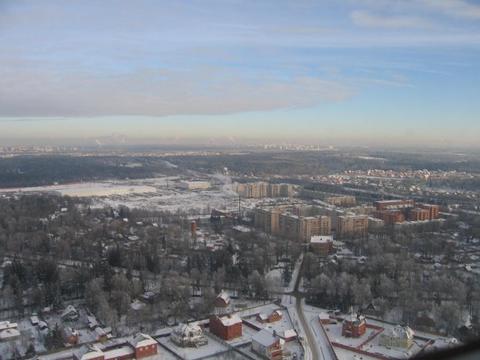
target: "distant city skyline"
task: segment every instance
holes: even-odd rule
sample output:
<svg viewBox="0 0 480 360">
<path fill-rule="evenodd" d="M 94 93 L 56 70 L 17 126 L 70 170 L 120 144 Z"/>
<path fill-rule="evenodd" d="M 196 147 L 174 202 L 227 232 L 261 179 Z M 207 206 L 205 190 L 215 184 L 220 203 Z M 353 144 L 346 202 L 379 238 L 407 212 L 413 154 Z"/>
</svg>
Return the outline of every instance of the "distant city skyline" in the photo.
<svg viewBox="0 0 480 360">
<path fill-rule="evenodd" d="M 460 146 L 477 147 L 480 134 L 480 3 L 472 0 L 383 0 L 199 1 L 113 1 L 7 0 L 0 3 L 0 139 L 8 139 L 8 143 L 49 140 L 54 142 L 121 135 L 131 143 L 176 137 L 200 142 L 215 138 L 247 139 L 251 141 L 291 141 L 323 144 Z"/>
</svg>

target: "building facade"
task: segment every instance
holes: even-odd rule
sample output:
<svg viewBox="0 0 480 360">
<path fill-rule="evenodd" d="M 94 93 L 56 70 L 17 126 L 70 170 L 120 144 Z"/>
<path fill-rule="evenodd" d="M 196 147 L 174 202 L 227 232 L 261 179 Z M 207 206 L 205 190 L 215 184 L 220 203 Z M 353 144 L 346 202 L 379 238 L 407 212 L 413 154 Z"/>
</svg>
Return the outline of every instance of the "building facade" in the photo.
<svg viewBox="0 0 480 360">
<path fill-rule="evenodd" d="M 228 341 L 242 336 L 242 320 L 236 315 L 231 315 L 217 316 L 215 315 L 211 317 L 209 322 L 210 332 L 224 340 Z"/>
<path fill-rule="evenodd" d="M 364 215 L 345 215 L 343 216 L 339 216 L 337 220 L 337 237 L 347 237 L 349 236 L 354 237 L 363 237 L 367 236 L 368 232 L 368 224 L 369 226 L 368 216 Z"/>
</svg>

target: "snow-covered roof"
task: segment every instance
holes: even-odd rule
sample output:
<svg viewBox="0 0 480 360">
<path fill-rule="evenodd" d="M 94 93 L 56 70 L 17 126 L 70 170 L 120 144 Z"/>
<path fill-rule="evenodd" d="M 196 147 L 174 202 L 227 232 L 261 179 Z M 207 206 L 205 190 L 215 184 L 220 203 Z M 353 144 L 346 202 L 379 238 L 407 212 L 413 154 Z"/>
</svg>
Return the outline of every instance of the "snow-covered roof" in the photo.
<svg viewBox="0 0 480 360">
<path fill-rule="evenodd" d="M 96 316 L 87 316 L 87 320 L 89 327 L 94 327 L 98 326 L 98 322 L 96 318 L 94 317 Z"/>
<path fill-rule="evenodd" d="M 39 321 L 39 322 L 38 324 L 40 328 L 48 328 L 48 324 L 44 321 Z"/>
<path fill-rule="evenodd" d="M 20 336 L 20 332 L 17 329 L 13 328 L 9 328 L 11 329 L 7 329 L 0 332 L 0 340 L 7 340 L 11 338 L 15 338 Z"/>
<path fill-rule="evenodd" d="M 12 323 L 9 321 L 1 321 L 0 324 L 0 331 L 2 330 L 9 329 L 13 329 L 18 327 L 17 323 Z"/>
<path fill-rule="evenodd" d="M 127 345 L 118 348 L 106 351 L 104 354 L 105 354 L 105 359 L 113 359 L 124 358 L 135 353 L 134 349 Z"/>
<path fill-rule="evenodd" d="M 326 320 L 330 319 L 330 315 L 329 314 L 325 312 L 321 312 L 318 316 L 320 320 Z"/>
<path fill-rule="evenodd" d="M 75 354 L 78 359 L 83 360 L 89 360 L 97 358 L 102 356 L 105 354 L 95 345 L 89 345 L 79 348 L 81 349 L 75 350 Z"/>
<path fill-rule="evenodd" d="M 177 326 L 174 330 L 174 333 L 180 336 L 185 337 L 189 337 L 191 333 L 192 334 L 197 335 L 204 333 L 200 326 L 196 323 L 191 323 L 189 324 L 181 324 Z"/>
<path fill-rule="evenodd" d="M 76 308 L 72 305 L 68 305 L 66 309 L 62 312 L 61 316 L 62 318 L 70 314 L 70 313 L 74 313 L 77 314 L 77 312 Z"/>
<path fill-rule="evenodd" d="M 268 315 L 264 313 L 259 313 L 258 316 L 260 320 L 266 320 L 268 319 Z"/>
<path fill-rule="evenodd" d="M 263 329 L 253 336 L 252 341 L 256 342 L 265 347 L 268 347 L 274 344 L 274 343 L 278 341 L 276 337 L 268 330 L 267 329 Z"/>
<path fill-rule="evenodd" d="M 410 340 L 413 339 L 415 333 L 414 332 L 411 328 L 407 326 L 403 327 L 403 326 L 398 325 L 389 329 L 385 332 L 385 335 L 393 338 L 408 339 Z"/>
<path fill-rule="evenodd" d="M 94 331 L 95 331 L 96 335 L 99 337 L 105 336 L 107 334 L 104 329 L 100 327 L 96 327 Z"/>
<path fill-rule="evenodd" d="M 316 243 L 320 243 L 318 244 L 333 242 L 333 236 L 331 235 L 317 235 L 311 237 L 310 242 L 315 244 Z"/>
<path fill-rule="evenodd" d="M 283 332 L 283 338 L 287 339 L 296 337 L 297 336 L 297 332 L 293 329 L 288 329 Z"/>
<path fill-rule="evenodd" d="M 251 229 L 248 227 L 241 225 L 235 225 L 237 226 L 233 226 L 232 229 L 238 231 L 238 232 L 247 233 L 251 232 Z"/>
<path fill-rule="evenodd" d="M 228 304 L 230 301 L 230 296 L 225 291 L 221 291 L 219 295 L 218 294 L 217 298 L 222 300 L 226 303 Z"/>
<path fill-rule="evenodd" d="M 157 342 L 150 336 L 142 333 L 138 333 L 130 342 L 130 344 L 135 347 L 140 347 L 149 346 L 155 344 L 156 346 Z"/>
<path fill-rule="evenodd" d="M 219 319 L 224 326 L 231 326 L 240 323 L 242 323 L 242 321 L 238 315 L 234 314 L 232 315 L 227 315 L 219 318 Z"/>
<path fill-rule="evenodd" d="M 352 312 L 353 313 L 351 313 L 345 317 L 344 321 L 355 323 L 359 323 L 365 320 L 365 317 L 361 315 L 358 315 Z"/>
</svg>

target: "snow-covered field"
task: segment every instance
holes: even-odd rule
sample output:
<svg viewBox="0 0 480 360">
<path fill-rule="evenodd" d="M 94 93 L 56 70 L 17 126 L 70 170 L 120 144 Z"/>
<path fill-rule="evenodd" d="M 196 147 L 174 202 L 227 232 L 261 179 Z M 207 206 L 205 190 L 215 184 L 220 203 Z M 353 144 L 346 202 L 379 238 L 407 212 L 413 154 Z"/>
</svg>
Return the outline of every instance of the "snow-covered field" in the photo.
<svg viewBox="0 0 480 360">
<path fill-rule="evenodd" d="M 50 192 L 56 192 L 62 195 L 81 197 L 103 197 L 115 195 L 123 195 L 147 193 L 156 192 L 155 188 L 151 186 L 129 184 L 128 182 L 87 182 L 85 183 L 78 183 L 62 185 L 57 185 L 33 187 L 13 188 L 8 188 L 0 189 L 0 193 L 6 194 L 7 193 L 27 193 Z"/>
<path fill-rule="evenodd" d="M 93 198 L 94 207 L 113 206 L 124 205 L 133 208 L 141 208 L 153 210 L 160 210 L 174 212 L 180 211 L 194 215 L 209 214 L 212 208 L 224 210 L 238 210 L 238 196 L 232 189 L 231 182 L 212 175 L 212 182 L 219 184 L 207 190 L 182 190 L 175 187 L 180 178 L 172 177 L 161 177 L 145 179 L 92 182 L 34 187 L 0 189 L 0 194 L 54 192 L 63 195 Z M 257 202 L 250 200 L 242 200 L 242 206 L 251 207 Z"/>
</svg>

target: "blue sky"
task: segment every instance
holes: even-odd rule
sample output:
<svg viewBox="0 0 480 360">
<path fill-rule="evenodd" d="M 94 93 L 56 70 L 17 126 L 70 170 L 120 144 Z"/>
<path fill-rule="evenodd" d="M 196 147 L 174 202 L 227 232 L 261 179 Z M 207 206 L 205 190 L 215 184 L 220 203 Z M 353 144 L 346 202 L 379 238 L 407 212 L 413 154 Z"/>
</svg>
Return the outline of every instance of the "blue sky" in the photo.
<svg viewBox="0 0 480 360">
<path fill-rule="evenodd" d="M 373 143 L 476 145 L 480 136 L 480 2 L 471 0 L 254 0 L 151 1 L 93 0 L 0 0 L 0 138 L 65 138 L 94 137 L 122 134 L 136 140 L 169 137 L 228 137 L 262 139 L 293 139 L 318 142 Z"/>
</svg>

